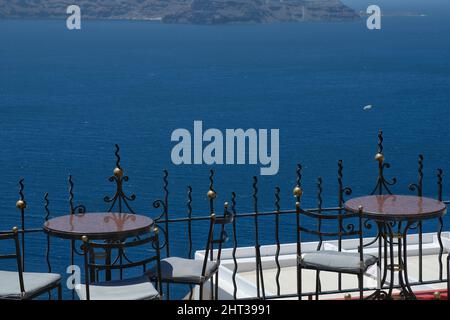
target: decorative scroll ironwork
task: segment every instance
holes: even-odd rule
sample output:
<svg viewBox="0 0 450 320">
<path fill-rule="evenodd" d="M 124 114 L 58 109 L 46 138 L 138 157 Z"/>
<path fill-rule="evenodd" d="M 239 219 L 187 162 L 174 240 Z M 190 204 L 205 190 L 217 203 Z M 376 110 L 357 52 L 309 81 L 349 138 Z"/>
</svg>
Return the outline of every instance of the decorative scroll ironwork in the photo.
<svg viewBox="0 0 450 320">
<path fill-rule="evenodd" d="M 267 212 L 260 211 L 259 202 L 258 177 L 253 177 L 253 190 L 251 195 L 253 206 L 252 212 L 242 213 L 237 213 L 236 201 L 237 197 L 236 193 L 232 192 L 230 211 L 233 216 L 232 227 L 233 233 L 231 254 L 234 267 L 232 271 L 233 298 L 238 299 L 239 288 L 238 273 L 238 260 L 237 256 L 238 240 L 237 224 L 239 220 L 247 219 L 252 221 L 254 228 L 254 238 L 256 265 L 256 298 L 263 299 L 298 297 L 294 294 L 282 294 L 280 279 L 281 271 L 280 254 L 281 250 L 280 235 L 280 220 L 282 215 L 295 215 L 298 220 L 298 210 L 281 210 L 281 191 L 280 187 L 275 187 L 275 210 Z M 204 216 L 195 215 L 192 204 L 193 192 L 191 185 L 187 189 L 187 214 L 180 218 L 169 218 L 169 190 L 168 171 L 164 169 L 163 184 L 163 198 L 153 202 L 153 208 L 162 210 L 154 220 L 165 240 L 161 242 L 161 248 L 166 247 L 166 255 L 170 256 L 169 228 L 176 223 L 187 223 L 188 241 L 187 257 L 192 258 L 195 251 L 192 238 L 193 224 L 197 221 L 210 221 L 210 215 Z M 275 221 L 275 262 L 277 270 L 275 277 L 276 287 L 276 294 L 268 296 L 265 291 L 260 241 L 261 237 L 261 231 L 259 227 L 260 217 L 273 217 Z M 133 217 L 134 210 L 129 206 L 129 202 L 134 201 L 136 195 L 126 196 L 123 189 L 123 183 L 128 181 L 128 177 L 124 176 L 120 161 L 119 146 L 115 146 L 116 166 L 113 176 L 109 178 L 109 182 L 114 182 L 116 186 L 116 193 L 111 197 L 104 197 L 105 201 L 110 205 L 109 212 L 118 207 L 119 213 L 124 213 L 122 209 L 128 210 L 127 216 Z M 337 181 L 338 202 L 336 207 L 324 207 L 323 186 L 322 178 L 317 179 L 317 208 L 305 209 L 310 212 L 323 212 L 325 217 L 331 211 L 343 216 L 346 214 L 344 207 L 345 197 L 352 195 L 352 189 L 344 184 L 343 163 L 340 159 L 338 163 Z M 365 246 L 378 242 L 380 255 L 384 257 L 379 263 L 387 266 L 396 264 L 387 253 L 394 251 L 394 245 L 406 249 L 406 241 L 392 241 L 395 229 L 406 227 L 400 224 L 388 223 L 376 226 L 381 230 L 375 240 Z M 385 161 L 383 151 L 383 136 L 380 130 L 378 137 L 378 152 L 376 156 L 378 163 L 378 172 L 377 185 L 371 194 L 391 194 L 390 187 L 398 181 L 394 178 L 390 180 L 385 180 L 385 169 L 391 167 Z M 443 221 L 441 217 L 438 222 L 438 239 L 440 247 L 439 260 L 439 279 L 423 281 L 422 277 L 416 282 L 409 285 L 434 283 L 443 281 L 443 246 L 441 237 L 443 229 Z M 296 168 L 296 185 L 293 191 L 294 197 L 299 206 L 303 194 L 302 183 L 303 166 L 299 163 Z M 409 190 L 416 192 L 419 196 L 423 194 L 423 156 L 419 155 L 418 181 L 409 185 Z M 217 195 L 214 185 L 214 171 L 210 170 L 209 179 L 209 188 L 207 196 L 209 202 L 210 214 L 215 214 L 214 206 Z M 26 206 L 23 179 L 19 183 L 19 194 L 20 198 L 16 205 L 21 212 L 22 227 L 25 231 L 25 210 Z M 86 212 L 84 206 L 74 206 L 73 179 L 69 175 L 69 201 L 71 214 L 82 214 Z M 355 231 L 355 226 L 351 223 L 344 225 L 340 224 L 338 235 L 338 250 L 342 251 L 342 241 L 340 233 L 350 233 Z M 443 169 L 437 169 L 437 198 L 442 201 L 443 195 Z M 419 247 L 421 247 L 422 227 L 417 223 L 409 223 L 404 230 L 419 230 Z M 323 294 L 354 291 L 355 289 L 342 289 L 342 284 L 339 279 L 338 290 L 319 290 Z M 45 222 L 49 219 L 50 214 L 49 205 L 49 197 L 47 193 L 44 198 Z M 365 219 L 364 224 L 365 229 L 371 229 L 376 222 Z M 387 278 L 387 273 L 393 269 L 383 268 L 382 283 L 383 287 Z M 48 240 L 47 253 L 47 264 L 50 271 L 50 243 Z M 391 292 L 380 291 L 380 295 L 390 296 Z M 122 257 L 128 261 L 127 257 L 123 254 L 118 256 L 113 262 Z M 419 256 L 423 255 L 423 250 L 419 249 Z M 305 292 L 304 297 L 313 294 Z M 170 298 L 168 289 L 166 297 Z M 77 249 L 74 244 L 73 253 Z M 318 229 L 325 228 L 325 224 Z M 215 290 L 217 297 L 217 286 Z"/>
<path fill-rule="evenodd" d="M 47 265 L 48 272 L 52 274 L 52 268 L 50 258 L 51 248 L 50 237 L 50 236 L 47 232 L 46 237 L 47 243 L 45 256 Z M 46 213 L 44 220 L 46 222 L 48 221 L 50 216 L 49 203 L 49 198 L 48 200 L 49 194 L 45 192 L 44 199 L 44 209 Z M 49 291 L 48 295 L 50 301 L 52 297 L 51 291 Z"/>
<path fill-rule="evenodd" d="M 170 255 L 170 246 L 168 245 L 169 241 L 169 227 L 168 204 L 169 195 L 168 184 L 168 176 L 169 174 L 167 170 L 164 170 L 163 173 L 164 174 L 163 179 L 163 185 L 164 195 L 163 199 L 158 199 L 153 202 L 153 208 L 157 209 L 161 209 L 160 214 L 153 219 L 162 233 L 164 238 L 162 242 L 160 238 L 160 248 L 166 248 L 166 254 L 168 258 Z M 160 225 L 163 224 L 163 226 Z"/>
<path fill-rule="evenodd" d="M 372 195 L 377 194 L 381 195 L 385 192 L 392 194 L 390 187 L 397 183 L 397 178 L 392 178 L 391 180 L 387 180 L 384 174 L 384 170 L 390 168 L 390 164 L 385 162 L 385 158 L 383 152 L 384 147 L 383 146 L 384 137 L 383 139 L 383 133 L 380 129 L 378 136 L 378 151 L 374 159 L 378 162 L 378 175 L 376 185 L 371 193 Z"/>
<path fill-rule="evenodd" d="M 26 234 L 34 234 L 44 232 L 42 227 L 33 228 L 29 228 L 26 222 L 26 216 L 25 212 L 28 207 L 28 203 L 25 199 L 25 179 L 20 179 L 18 184 L 19 186 L 19 199 L 16 203 L 16 207 L 20 212 L 20 219 L 21 227 L 18 231 L 21 236 L 21 266 L 23 272 L 26 268 Z M 49 235 L 46 235 L 46 250 L 45 257 L 49 273 L 52 270 L 49 257 L 50 251 L 50 239 Z M 46 203 L 44 208 L 46 212 L 44 219 L 45 223 L 49 219 L 48 200 L 48 194 L 45 194 L 45 199 Z M 49 290 L 48 295 L 51 300 L 51 293 Z"/>
<path fill-rule="evenodd" d="M 443 279 L 443 265 L 442 261 L 443 253 L 444 249 L 442 241 L 443 224 L 443 220 L 442 216 L 438 218 L 438 229 L 437 238 L 440 246 L 438 258 L 439 266 L 439 280 L 442 281 Z"/>
<path fill-rule="evenodd" d="M 296 180 L 297 184 L 295 184 L 299 187 L 301 187 L 302 179 L 302 170 L 303 168 L 301 164 L 297 164 L 296 176 L 297 176 Z"/>
<path fill-rule="evenodd" d="M 170 254 L 170 250 L 169 231 L 169 225 L 168 221 L 169 217 L 169 195 L 168 182 L 168 178 L 169 174 L 167 170 L 164 170 L 164 175 L 163 180 L 164 184 L 163 188 L 164 192 L 164 216 L 166 221 L 165 226 L 165 234 L 166 250 L 166 254 L 169 258 Z"/>
<path fill-rule="evenodd" d="M 190 186 L 188 186 L 187 198 L 188 198 L 187 204 L 188 212 L 188 256 L 191 260 L 192 256 L 192 251 L 193 247 L 192 240 L 192 187 Z"/>
<path fill-rule="evenodd" d="M 86 208 L 85 206 L 80 204 L 80 205 L 75 206 L 74 203 L 74 184 L 72 175 L 69 175 L 68 179 L 69 187 L 69 199 L 70 213 L 71 215 L 75 214 L 80 215 L 84 215 L 86 212 Z"/>
<path fill-rule="evenodd" d="M 411 183 L 409 186 L 409 190 L 415 192 L 417 192 L 417 194 L 420 198 L 423 194 L 423 171 L 424 165 L 423 163 L 424 159 L 423 155 L 419 155 L 418 166 L 418 182 L 416 183 Z"/>
<path fill-rule="evenodd" d="M 192 252 L 193 248 L 192 237 L 192 187 L 188 185 L 187 198 L 187 205 L 188 215 L 187 213 L 188 221 L 188 258 L 192 260 Z M 194 292 L 193 287 L 192 285 L 189 285 L 190 289 L 189 300 L 192 300 Z"/>
<path fill-rule="evenodd" d="M 233 287 L 234 285 L 233 293 L 233 297 L 235 301 L 237 298 L 237 286 L 236 277 L 238 270 L 238 265 L 236 255 L 236 253 L 238 245 L 237 235 L 236 224 L 236 193 L 232 191 L 231 204 L 232 202 L 231 208 L 233 216 L 233 221 L 232 225 L 233 231 L 233 246 L 232 255 L 234 266 L 232 277 Z"/>
<path fill-rule="evenodd" d="M 135 214 L 133 208 L 128 204 L 136 199 L 136 194 L 126 195 L 123 189 L 123 183 L 129 181 L 129 177 L 125 175 L 120 163 L 121 160 L 119 152 L 120 152 L 120 147 L 116 143 L 115 147 L 116 165 L 113 174 L 108 180 L 116 184 L 116 190 L 114 195 L 110 197 L 105 195 L 104 201 L 110 205 L 108 212 L 112 212 L 117 205 L 117 209 L 121 214 L 126 207 L 130 213 Z"/>
<path fill-rule="evenodd" d="M 277 268 L 276 276 L 277 294 L 277 295 L 281 295 L 280 281 L 281 267 L 279 260 L 280 251 L 281 247 L 279 236 L 280 213 L 281 210 L 280 205 L 280 188 L 276 186 L 275 191 L 275 229 L 276 247 L 275 260 Z"/>
<path fill-rule="evenodd" d="M 160 232 L 159 247 L 160 251 L 165 248 L 167 258 L 170 257 L 170 252 L 169 229 L 169 216 L 168 212 L 169 206 L 169 188 L 168 190 L 169 180 L 168 182 L 169 173 L 167 170 L 163 170 L 163 188 L 164 194 L 163 199 L 158 199 L 153 202 L 153 208 L 161 210 L 158 216 L 153 219 Z M 166 287 L 166 295 L 167 299 L 170 299 L 170 286 L 167 282 Z M 190 219 L 188 217 L 188 222 Z"/>
<path fill-rule="evenodd" d="M 322 183 L 323 185 L 323 180 L 320 176 L 317 181 L 317 212 L 318 214 L 322 214 L 323 197 L 322 196 L 323 188 Z M 317 247 L 317 250 L 321 250 L 323 244 L 322 229 L 322 219 L 318 219 L 317 228 L 317 234 L 319 235 L 319 239 Z M 320 272 L 318 269 L 315 273 L 316 273 L 316 300 L 318 300 L 319 295 L 322 291 L 321 287 Z"/>
<path fill-rule="evenodd" d="M 298 232 L 300 225 L 300 207 L 301 199 L 303 194 L 302 183 L 302 165 L 298 163 L 297 168 L 297 184 L 293 191 L 294 196 L 296 200 L 296 209 L 295 213 L 296 223 L 296 254 L 298 258 L 301 251 L 301 239 L 300 232 Z M 297 292 L 302 292 L 302 286 L 301 269 L 297 266 Z M 297 299 L 301 300 L 303 296 L 298 295 Z M 298 262 L 295 263 L 298 264 Z"/>
<path fill-rule="evenodd" d="M 323 199 L 322 196 L 323 188 L 322 183 L 323 185 L 323 180 L 320 176 L 317 180 L 317 211 L 320 215 L 322 212 Z M 322 227 L 322 219 L 319 219 L 318 222 L 317 227 L 317 231 L 319 234 L 319 240 L 317 248 L 318 251 L 322 248 L 323 240 L 323 239 L 321 235 Z"/>
<path fill-rule="evenodd" d="M 439 201 L 443 201 L 443 170 L 441 169 L 437 169 L 437 175 L 438 195 L 438 199 Z"/>
<path fill-rule="evenodd" d="M 352 193 L 352 189 L 349 187 L 344 187 L 343 176 L 343 169 L 344 169 L 342 160 L 338 160 L 338 205 L 339 209 L 338 214 L 342 214 L 346 212 L 344 212 L 344 208 L 345 196 L 350 196 Z M 340 272 L 338 275 L 338 289 L 342 289 L 342 275 Z M 342 236 L 338 236 L 338 251 L 341 252 L 342 250 Z M 340 231 L 341 230 L 343 229 L 342 221 L 340 218 L 338 227 Z"/>
<path fill-rule="evenodd" d="M 259 231 L 258 214 L 259 216 L 258 207 L 258 179 L 255 175 L 253 178 L 253 193 L 252 198 L 253 196 L 254 211 L 253 215 L 254 215 L 255 239 L 255 249 L 256 271 L 256 285 L 257 295 L 258 299 L 265 299 L 266 294 L 265 293 L 264 279 L 262 263 L 260 249 L 259 235 Z"/>
<path fill-rule="evenodd" d="M 26 258 L 25 251 L 26 246 L 25 243 L 25 209 L 27 208 L 27 204 L 25 200 L 24 189 L 25 188 L 24 183 L 24 179 L 19 180 L 19 199 L 16 203 L 16 207 L 18 208 L 20 212 L 21 222 L 21 231 L 22 253 L 22 270 L 25 271 L 25 256 Z"/>
<path fill-rule="evenodd" d="M 210 216 L 211 216 L 215 215 L 215 211 L 214 202 L 217 197 L 217 194 L 214 188 L 214 170 L 210 170 L 210 174 L 209 179 L 210 183 L 209 185 L 209 189 L 207 193 L 207 196 L 209 200 L 210 208 Z M 213 243 L 211 243 L 210 248 L 210 252 L 205 252 L 205 255 L 210 255 L 210 261 L 214 260 L 214 248 Z M 215 290 L 214 289 L 214 282 L 212 277 L 210 280 L 210 296 L 212 301 L 214 299 L 213 295 Z"/>
<path fill-rule="evenodd" d="M 345 200 L 345 196 L 350 196 L 352 193 L 352 189 L 349 187 L 344 187 L 343 178 L 343 161 L 339 159 L 338 164 L 338 190 L 339 196 L 338 201 L 338 205 L 341 209 L 343 207 Z"/>
<path fill-rule="evenodd" d="M 410 191 L 417 193 L 417 196 L 422 197 L 423 195 L 423 177 L 424 159 L 423 155 L 419 155 L 418 160 L 418 183 L 411 183 L 408 187 Z M 423 254 L 422 256 L 423 250 L 423 227 L 422 222 L 418 222 L 415 227 L 409 226 L 409 230 L 413 230 L 418 229 L 418 233 L 419 243 L 418 242 L 419 250 L 419 281 L 423 281 Z"/>
<path fill-rule="evenodd" d="M 296 176 L 296 187 L 295 187 L 293 192 L 297 202 L 299 202 L 301 197 L 303 193 L 302 186 L 302 172 L 303 168 L 301 164 L 299 164 L 297 165 Z"/>
<path fill-rule="evenodd" d="M 50 235 L 48 234 L 46 235 L 47 239 L 46 259 L 46 260 L 48 268 L 48 272 L 51 273 L 52 271 L 52 269 L 50 259 L 50 252 L 51 248 L 50 243 Z M 46 223 L 48 221 L 51 213 L 50 214 L 49 205 L 49 195 L 47 192 L 44 196 L 44 207 L 46 214 L 44 219 Z"/>
<path fill-rule="evenodd" d="M 69 175 L 68 179 L 69 189 L 69 206 L 70 214 L 73 215 L 83 215 L 86 213 L 86 209 L 84 205 L 74 205 L 74 184 L 72 175 Z M 80 256 L 83 254 L 78 250 L 77 249 L 75 240 L 71 240 L 70 245 L 70 257 L 71 265 L 75 265 L 75 254 L 76 254 Z M 76 284 L 75 283 L 75 277 L 73 277 L 76 270 L 72 270 L 71 277 L 72 275 L 72 285 Z M 72 292 L 72 299 L 74 299 L 75 293 L 73 289 Z"/>
</svg>

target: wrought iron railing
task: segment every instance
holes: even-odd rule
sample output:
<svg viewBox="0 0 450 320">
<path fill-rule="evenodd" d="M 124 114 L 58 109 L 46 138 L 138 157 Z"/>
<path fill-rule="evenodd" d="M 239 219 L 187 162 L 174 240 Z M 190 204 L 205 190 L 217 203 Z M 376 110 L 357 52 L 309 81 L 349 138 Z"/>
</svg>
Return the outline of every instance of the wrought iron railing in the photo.
<svg viewBox="0 0 450 320">
<path fill-rule="evenodd" d="M 280 235 L 281 216 L 294 216 L 299 213 L 295 208 L 295 203 L 301 201 L 302 193 L 302 165 L 298 164 L 296 170 L 296 184 L 293 190 L 293 196 L 292 209 L 283 210 L 280 203 L 281 189 L 276 186 L 274 190 L 274 211 L 261 211 L 259 205 L 258 178 L 253 176 L 252 193 L 252 202 L 253 210 L 249 212 L 239 212 L 236 192 L 230 193 L 229 209 L 234 218 L 230 232 L 230 246 L 233 263 L 232 277 L 233 289 L 233 297 L 237 300 L 239 288 L 237 278 L 239 271 L 239 260 L 237 256 L 237 250 L 240 244 L 237 225 L 251 223 L 254 230 L 253 246 L 255 255 L 256 289 L 255 299 L 269 299 L 295 297 L 296 294 L 282 294 L 280 276 L 282 272 L 280 261 L 281 248 Z M 187 257 L 192 258 L 195 250 L 193 242 L 193 224 L 202 221 L 210 221 L 210 215 L 216 212 L 216 193 L 214 183 L 214 171 L 210 171 L 208 192 L 209 214 L 194 214 L 193 205 L 193 188 L 188 185 L 187 190 L 186 213 L 180 218 L 180 212 L 173 213 L 169 208 L 169 171 L 163 170 L 162 184 L 163 193 L 161 198 L 153 201 L 153 208 L 161 211 L 153 219 L 161 231 L 161 247 L 167 256 L 171 256 L 171 241 L 180 241 L 171 234 L 172 227 L 177 224 L 186 224 L 187 240 Z M 260 237 L 261 233 L 259 224 L 262 217 L 273 217 L 273 227 L 275 247 L 274 259 L 276 268 L 275 278 L 276 290 L 275 295 L 267 295 L 265 288 L 265 282 L 262 262 Z M 115 153 L 116 163 L 113 176 L 108 179 L 115 184 L 115 192 L 113 196 L 103 197 L 109 212 L 135 212 L 131 204 L 136 198 L 135 194 L 127 195 L 123 189 L 123 185 L 130 180 L 121 166 L 120 150 L 117 144 Z M 352 189 L 344 184 L 344 169 L 343 160 L 338 160 L 337 167 L 338 201 L 336 207 L 323 207 L 323 181 L 321 177 L 317 181 L 317 207 L 303 210 L 321 213 L 336 212 L 340 214 L 345 214 L 344 204 L 347 197 L 352 195 Z M 418 281 L 410 284 L 414 285 L 437 283 L 445 281 L 444 276 L 443 258 L 444 248 L 441 237 L 443 230 L 443 221 L 442 217 L 437 220 L 438 226 L 437 235 L 439 242 L 439 276 L 433 280 L 423 280 L 423 227 L 421 222 L 412 228 L 418 232 L 418 253 L 419 274 Z M 397 178 L 387 179 L 384 172 L 390 168 L 390 164 L 385 162 L 383 146 L 383 134 L 380 130 L 378 137 L 378 146 L 375 158 L 378 163 L 378 172 L 376 184 L 371 194 L 392 194 L 391 187 L 397 183 Z M 21 224 L 20 230 L 22 243 L 22 253 L 25 255 L 26 245 L 25 233 L 41 232 L 43 228 L 29 228 L 26 224 L 26 213 L 27 205 L 24 192 L 24 179 L 19 181 L 19 199 L 16 205 L 20 212 Z M 408 186 L 409 192 L 414 192 L 419 196 L 423 196 L 424 164 L 424 156 L 419 154 L 418 163 L 418 180 Z M 84 205 L 74 205 L 74 184 L 72 176 L 69 176 L 69 205 L 71 214 L 83 214 L 87 211 Z M 441 169 L 437 169 L 436 178 L 436 199 L 443 201 L 443 177 L 445 172 Z M 321 291 L 321 294 L 358 291 L 356 288 L 344 289 L 342 277 L 339 273 L 336 290 Z M 45 222 L 51 217 L 49 195 L 47 192 L 44 196 Z M 48 270 L 52 270 L 50 261 L 51 249 L 50 238 L 47 234 L 46 259 Z M 75 255 L 79 254 L 75 241 L 71 242 L 71 263 L 74 264 Z M 338 236 L 337 245 L 339 251 L 343 250 L 343 239 Z M 372 220 L 366 219 L 364 225 L 367 230 L 372 229 Z M 165 296 L 170 298 L 170 288 L 166 287 Z M 375 237 L 367 246 L 375 243 L 379 237 Z M 386 282 L 386 272 L 382 276 L 382 283 Z M 303 296 L 311 296 L 313 292 L 304 292 Z M 384 254 L 385 266 L 388 255 Z M 442 202 L 449 204 L 450 200 Z M 25 270 L 25 256 L 23 261 Z"/>
</svg>

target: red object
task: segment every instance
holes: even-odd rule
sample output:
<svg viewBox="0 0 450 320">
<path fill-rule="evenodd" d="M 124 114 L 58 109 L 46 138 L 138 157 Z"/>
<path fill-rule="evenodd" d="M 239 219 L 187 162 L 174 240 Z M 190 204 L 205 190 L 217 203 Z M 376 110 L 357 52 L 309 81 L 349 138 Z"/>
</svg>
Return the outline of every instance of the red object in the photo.
<svg viewBox="0 0 450 320">
<path fill-rule="evenodd" d="M 446 289 L 442 289 L 438 290 L 434 290 L 418 291 L 413 292 L 418 300 L 437 300 L 435 297 L 435 293 L 438 292 L 442 295 L 440 295 L 440 300 L 447 300 L 448 298 L 448 293 Z M 351 300 L 359 300 L 359 298 L 355 296 L 350 299 Z M 394 294 L 393 296 L 395 300 L 395 298 L 399 298 L 399 294 Z M 338 300 L 346 300 L 342 298 L 338 298 L 340 299 L 335 299 Z"/>
<path fill-rule="evenodd" d="M 442 216 L 446 213 L 446 205 L 442 202 L 434 199 L 414 196 L 394 195 L 373 195 L 350 199 L 345 204 L 345 208 L 350 211 L 355 213 L 359 212 L 360 205 L 362 207 L 364 216 L 385 220 L 408 219 L 421 220 L 434 218 Z"/>
<path fill-rule="evenodd" d="M 441 293 L 440 300 L 447 300 L 448 294 L 447 290 L 445 289 L 441 290 L 435 290 L 421 291 L 415 292 L 416 296 L 418 300 L 436 300 L 436 299 L 434 295 L 435 292 L 439 292 Z"/>
</svg>

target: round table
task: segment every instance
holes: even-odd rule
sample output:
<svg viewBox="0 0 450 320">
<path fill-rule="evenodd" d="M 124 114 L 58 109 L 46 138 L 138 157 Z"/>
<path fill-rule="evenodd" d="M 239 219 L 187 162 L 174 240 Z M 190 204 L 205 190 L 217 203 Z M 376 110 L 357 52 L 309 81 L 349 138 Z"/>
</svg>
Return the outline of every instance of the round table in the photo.
<svg viewBox="0 0 450 320">
<path fill-rule="evenodd" d="M 144 234 L 149 233 L 154 223 L 152 219 L 142 215 L 125 213 L 103 212 L 98 213 L 94 213 L 72 214 L 58 217 L 48 220 L 44 225 L 44 231 L 52 236 L 71 240 L 71 264 L 74 265 L 74 253 L 81 254 L 76 250 L 75 243 L 76 240 L 81 240 L 82 236 L 86 236 L 91 240 L 116 241 L 138 236 Z M 105 259 L 105 264 L 111 263 L 111 254 L 107 253 Z M 106 280 L 111 280 L 111 270 L 106 270 Z M 95 273 L 92 273 L 90 278 L 95 280 Z"/>
<path fill-rule="evenodd" d="M 80 240 L 84 235 L 93 240 L 118 240 L 140 235 L 149 232 L 155 221 L 145 216 L 126 213 L 111 213 L 94 213 L 74 214 L 62 216 L 51 219 L 44 224 L 44 231 L 55 237 L 74 240 Z"/>
<path fill-rule="evenodd" d="M 375 222 L 378 227 L 378 236 L 379 244 L 378 251 L 380 259 L 377 266 L 381 269 L 381 264 L 382 248 L 384 248 L 384 253 L 383 276 L 381 280 L 381 289 L 386 281 L 387 270 L 390 270 L 390 277 L 389 290 L 385 296 L 392 298 L 394 283 L 394 271 L 398 271 L 398 280 L 400 287 L 400 294 L 405 298 L 416 298 L 409 283 L 407 264 L 407 234 L 409 230 L 421 227 L 422 220 L 435 219 L 439 220 L 440 228 L 438 235 L 439 242 L 441 246 L 440 257 L 442 257 L 443 248 L 440 240 L 442 229 L 443 221 L 442 217 L 446 214 L 447 208 L 443 202 L 434 199 L 416 196 L 394 195 L 371 195 L 348 200 L 345 204 L 345 210 L 352 212 L 359 212 L 361 206 L 364 217 Z M 394 255 L 394 245 L 397 245 L 398 255 L 398 262 L 395 264 Z M 389 263 L 387 252 L 389 247 Z"/>
</svg>

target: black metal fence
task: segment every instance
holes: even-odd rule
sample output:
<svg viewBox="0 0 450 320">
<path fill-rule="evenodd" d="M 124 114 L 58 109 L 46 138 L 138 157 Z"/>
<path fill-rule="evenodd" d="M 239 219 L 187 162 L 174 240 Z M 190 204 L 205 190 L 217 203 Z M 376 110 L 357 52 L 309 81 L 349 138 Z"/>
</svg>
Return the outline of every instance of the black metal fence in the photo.
<svg viewBox="0 0 450 320">
<path fill-rule="evenodd" d="M 249 212 L 239 212 L 236 193 L 232 192 L 227 205 L 234 218 L 230 232 L 229 245 L 233 262 L 232 275 L 234 300 L 238 298 L 239 285 L 236 280 L 239 272 L 239 260 L 236 254 L 239 244 L 238 225 L 251 223 L 254 231 L 253 245 L 255 252 L 256 294 L 254 298 L 259 299 L 270 299 L 296 297 L 296 294 L 282 294 L 280 277 L 282 270 L 280 259 L 281 246 L 280 237 L 280 216 L 294 216 L 298 213 L 295 207 L 296 202 L 301 202 L 302 192 L 302 164 L 296 167 L 296 184 L 293 189 L 292 209 L 285 210 L 281 209 L 280 200 L 281 192 L 279 186 L 274 189 L 274 210 L 268 211 L 260 210 L 258 188 L 258 178 L 253 176 L 252 195 L 252 202 L 253 210 Z M 175 225 L 184 224 L 187 232 L 187 257 L 192 258 L 196 249 L 201 251 L 205 248 L 194 248 L 193 241 L 193 224 L 202 221 L 209 221 L 210 215 L 216 212 L 216 193 L 214 183 L 214 171 L 210 170 L 209 181 L 209 188 L 207 193 L 209 204 L 209 214 L 194 214 L 192 202 L 193 190 L 191 186 L 187 186 L 186 214 L 180 219 L 179 207 L 175 210 L 170 210 L 169 172 L 164 170 L 162 180 L 162 198 L 153 201 L 153 209 L 161 211 L 153 219 L 161 231 L 161 245 L 165 256 L 171 256 L 171 242 L 173 238 L 171 231 Z M 260 237 L 261 233 L 259 223 L 263 217 L 273 217 L 273 229 L 276 248 L 274 258 L 276 269 L 275 281 L 276 285 L 276 294 L 268 295 L 265 289 L 265 281 L 262 262 Z M 135 213 L 131 203 L 137 198 L 134 194 L 128 195 L 124 192 L 123 185 L 130 180 L 125 174 L 120 162 L 119 146 L 116 144 L 116 164 L 113 175 L 108 180 L 115 184 L 115 193 L 111 196 L 103 197 L 109 212 L 124 212 Z M 323 202 L 323 178 L 317 178 L 317 207 L 303 210 L 324 214 L 331 212 L 345 214 L 344 204 L 347 197 L 352 196 L 352 189 L 344 184 L 344 168 L 343 161 L 337 161 L 338 202 L 335 207 L 324 207 Z M 418 233 L 418 258 L 419 272 L 418 281 L 410 284 L 413 285 L 439 283 L 445 281 L 444 276 L 443 258 L 444 248 L 441 237 L 443 229 L 443 221 L 441 217 L 437 222 L 438 226 L 437 233 L 440 248 L 438 261 L 439 269 L 439 276 L 433 280 L 424 280 L 423 273 L 423 227 L 420 221 L 413 229 Z M 386 170 L 390 168 L 390 164 L 384 161 L 383 136 L 381 130 L 378 135 L 378 146 L 375 158 L 378 163 L 378 172 L 376 184 L 371 194 L 392 194 L 391 187 L 398 182 L 395 178 L 390 179 L 386 178 Z M 26 213 L 27 205 L 24 192 L 24 183 L 22 179 L 19 183 L 19 199 L 16 204 L 20 212 L 21 224 L 20 228 L 23 256 L 26 251 L 26 233 L 42 232 L 42 228 L 28 228 L 26 221 Z M 423 196 L 424 164 L 424 156 L 418 155 L 418 179 L 407 187 L 409 191 L 419 196 Z M 74 200 L 74 185 L 72 176 L 69 176 L 69 202 L 71 214 L 84 214 L 87 209 L 82 205 L 75 205 Z M 436 199 L 443 201 L 443 180 L 444 172 L 441 168 L 436 170 Z M 343 289 L 342 276 L 338 275 L 337 290 L 322 291 L 321 294 L 327 294 L 357 291 L 357 288 L 349 289 Z M 51 248 L 50 237 L 47 235 L 46 259 L 48 270 L 53 270 L 50 262 Z M 49 207 L 49 197 L 48 193 L 44 195 L 45 221 L 51 218 L 51 213 Z M 74 263 L 75 255 L 81 254 L 77 249 L 76 243 L 72 240 L 71 247 L 71 262 Z M 373 221 L 366 219 L 364 225 L 367 230 L 372 229 Z M 340 252 L 343 248 L 343 238 L 337 238 L 337 245 Z M 311 297 L 314 292 L 303 292 L 302 295 Z M 170 292 L 168 287 L 164 294 L 170 299 Z M 375 237 L 367 246 L 375 243 L 379 238 Z M 382 285 L 386 280 L 386 272 L 382 276 Z M 23 261 L 25 270 L 25 257 Z M 443 203 L 449 204 L 450 200 Z"/>
</svg>

